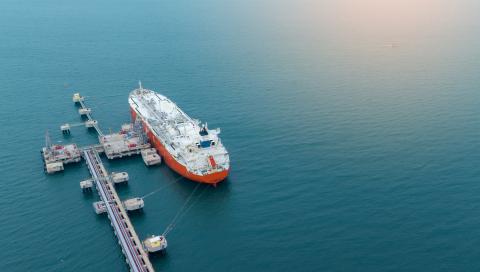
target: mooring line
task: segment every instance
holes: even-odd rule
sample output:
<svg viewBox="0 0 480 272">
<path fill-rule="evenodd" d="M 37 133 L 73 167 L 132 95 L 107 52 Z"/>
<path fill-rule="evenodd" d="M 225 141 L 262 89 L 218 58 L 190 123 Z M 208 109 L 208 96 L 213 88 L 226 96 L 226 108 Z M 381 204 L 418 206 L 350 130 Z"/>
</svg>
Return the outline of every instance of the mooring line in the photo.
<svg viewBox="0 0 480 272">
<path fill-rule="evenodd" d="M 201 183 L 198 183 L 185 202 L 180 209 L 176 214 L 169 225 L 167 227 L 163 233 L 162 235 L 165 236 L 173 229 L 180 215 L 186 208 L 188 204 L 192 198 L 194 194 L 198 188 L 200 184 Z"/>
<path fill-rule="evenodd" d="M 172 184 L 183 178 L 184 177 L 180 177 L 176 179 L 172 181 L 171 181 L 168 183 L 145 195 L 140 198 L 144 199 L 158 192 Z"/>
</svg>

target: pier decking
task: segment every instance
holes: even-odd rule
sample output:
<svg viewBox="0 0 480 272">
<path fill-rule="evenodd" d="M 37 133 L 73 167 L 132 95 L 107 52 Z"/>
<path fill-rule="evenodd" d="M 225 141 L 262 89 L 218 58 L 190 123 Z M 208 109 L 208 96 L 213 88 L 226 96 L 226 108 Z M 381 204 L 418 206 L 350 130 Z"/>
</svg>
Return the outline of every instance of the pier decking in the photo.
<svg viewBox="0 0 480 272">
<path fill-rule="evenodd" d="M 147 271 L 151 272 L 154 271 L 147 254 L 144 250 L 142 245 L 124 208 L 120 199 L 117 194 L 109 175 L 102 163 L 97 151 L 93 148 L 87 148 L 83 150 L 83 155 L 96 186 L 96 187 L 101 199 L 105 205 L 106 211 L 123 252 L 132 271 Z"/>
</svg>

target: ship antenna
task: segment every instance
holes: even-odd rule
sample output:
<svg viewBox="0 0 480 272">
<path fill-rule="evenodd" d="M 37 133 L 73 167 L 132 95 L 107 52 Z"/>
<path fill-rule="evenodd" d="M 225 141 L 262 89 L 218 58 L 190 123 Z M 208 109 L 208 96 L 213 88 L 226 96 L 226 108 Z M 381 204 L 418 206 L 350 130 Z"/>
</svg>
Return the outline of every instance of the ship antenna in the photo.
<svg viewBox="0 0 480 272">
<path fill-rule="evenodd" d="M 143 89 L 141 81 L 139 79 L 139 89 L 142 90 Z"/>
</svg>

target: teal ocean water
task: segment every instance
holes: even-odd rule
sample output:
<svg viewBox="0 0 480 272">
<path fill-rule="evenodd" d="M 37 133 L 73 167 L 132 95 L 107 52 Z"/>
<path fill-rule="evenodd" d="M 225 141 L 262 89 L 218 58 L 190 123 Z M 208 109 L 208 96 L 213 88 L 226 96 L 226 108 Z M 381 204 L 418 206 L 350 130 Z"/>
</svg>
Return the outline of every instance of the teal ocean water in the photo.
<svg viewBox="0 0 480 272">
<path fill-rule="evenodd" d="M 155 89 L 175 101 L 188 114 L 222 130 L 222 138 L 231 155 L 231 174 L 227 181 L 216 188 L 201 186 L 193 197 L 195 204 L 169 235 L 168 255 L 151 259 L 157 271 L 480 271 L 480 80 L 480 39 L 479 2 L 466 0 L 314 1 L 307 0 L 183 1 L 140 0 L 136 1 L 2 0 L 0 4 L 0 148 L 0 271 L 129 271 L 106 217 L 94 214 L 91 204 L 98 196 L 81 194 L 78 183 L 89 175 L 84 164 L 68 166 L 62 174 L 44 175 L 40 155 L 46 128 L 55 142 L 73 142 L 82 145 L 96 143 L 96 135 L 80 127 L 73 129 L 71 138 L 61 136 L 59 124 L 81 120 L 70 98 L 74 90 L 84 94 L 102 128 L 116 130 L 129 119 L 127 96 L 140 79 L 145 87 Z M 139 236 L 162 233 L 197 184 L 181 180 L 146 199 L 143 213 L 131 217 Z M 177 178 L 165 165 L 147 169 L 140 158 L 105 162 L 110 171 L 128 171 L 132 181 L 118 191 L 123 198 L 145 195 Z"/>
</svg>

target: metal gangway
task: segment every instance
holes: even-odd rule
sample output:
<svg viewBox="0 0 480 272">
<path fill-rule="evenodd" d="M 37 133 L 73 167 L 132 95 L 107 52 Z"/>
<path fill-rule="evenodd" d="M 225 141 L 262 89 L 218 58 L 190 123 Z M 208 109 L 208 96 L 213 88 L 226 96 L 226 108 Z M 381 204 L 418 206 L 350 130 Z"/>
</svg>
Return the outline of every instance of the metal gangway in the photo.
<svg viewBox="0 0 480 272">
<path fill-rule="evenodd" d="M 93 148 L 87 148 L 83 150 L 83 155 L 87 163 L 89 170 L 96 185 L 96 187 L 101 199 L 105 204 L 108 216 L 110 221 L 126 259 L 131 271 L 144 271 L 153 272 L 154 270 L 152 265 L 131 223 L 127 213 L 124 208 L 120 199 L 117 194 L 113 184 L 109 177 L 108 173 L 102 163 L 97 151 Z"/>
</svg>

